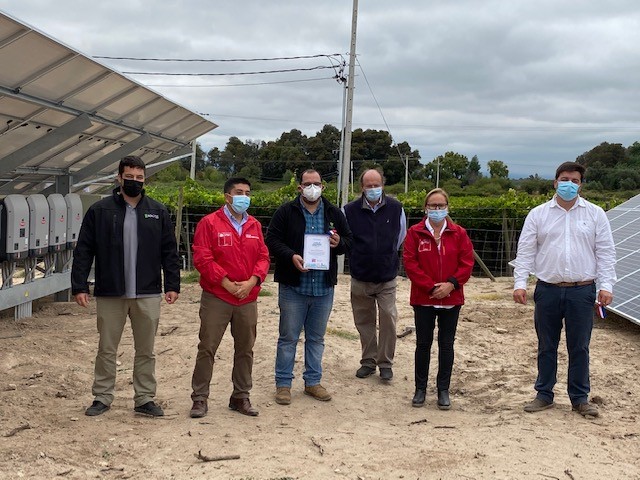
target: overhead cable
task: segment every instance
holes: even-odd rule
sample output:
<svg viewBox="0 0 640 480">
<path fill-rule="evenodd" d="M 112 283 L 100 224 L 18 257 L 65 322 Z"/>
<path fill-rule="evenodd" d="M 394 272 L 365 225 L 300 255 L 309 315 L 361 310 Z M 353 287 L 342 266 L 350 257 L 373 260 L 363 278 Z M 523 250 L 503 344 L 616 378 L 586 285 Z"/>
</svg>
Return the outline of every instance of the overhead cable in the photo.
<svg viewBox="0 0 640 480">
<path fill-rule="evenodd" d="M 225 76 L 248 75 L 283 73 L 299 71 L 309 71 L 325 69 L 334 69 L 334 66 L 314 66 L 316 67 L 305 68 L 287 69 L 250 72 L 240 72 L 218 73 L 179 73 L 157 72 L 146 72 L 124 71 L 123 74 L 138 75 L 163 76 Z"/>
<path fill-rule="evenodd" d="M 328 57 L 326 58 L 339 57 L 342 55 L 337 53 L 335 54 L 325 54 L 307 55 L 284 57 L 258 58 L 236 59 L 191 59 L 169 58 L 155 58 L 133 57 L 96 56 L 92 58 L 101 59 L 120 60 L 143 61 L 172 62 L 244 62 L 265 61 L 288 60 L 316 58 Z"/>
</svg>

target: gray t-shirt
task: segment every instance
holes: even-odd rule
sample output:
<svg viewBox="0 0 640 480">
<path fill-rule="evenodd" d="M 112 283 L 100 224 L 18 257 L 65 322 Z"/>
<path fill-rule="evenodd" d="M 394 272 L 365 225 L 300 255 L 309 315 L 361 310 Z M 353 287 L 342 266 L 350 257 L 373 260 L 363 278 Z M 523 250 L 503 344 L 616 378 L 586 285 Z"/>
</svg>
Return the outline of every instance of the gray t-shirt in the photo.
<svg viewBox="0 0 640 480">
<path fill-rule="evenodd" d="M 136 292 L 137 278 L 137 271 L 136 273 L 137 263 L 138 237 L 137 232 L 137 213 L 136 208 L 127 203 L 123 227 L 124 266 L 125 282 L 125 293 L 124 298 L 141 298 L 156 297 L 160 295 L 156 294 L 142 294 L 138 295 Z"/>
</svg>

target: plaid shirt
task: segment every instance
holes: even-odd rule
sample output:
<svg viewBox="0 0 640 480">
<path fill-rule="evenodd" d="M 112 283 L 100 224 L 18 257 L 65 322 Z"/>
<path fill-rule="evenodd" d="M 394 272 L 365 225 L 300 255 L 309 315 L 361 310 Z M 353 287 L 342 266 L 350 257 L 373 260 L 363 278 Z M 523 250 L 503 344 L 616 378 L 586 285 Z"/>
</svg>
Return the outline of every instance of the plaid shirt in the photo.
<svg viewBox="0 0 640 480">
<path fill-rule="evenodd" d="M 307 272 L 302 272 L 300 278 L 300 284 L 296 287 L 292 287 L 297 294 L 316 297 L 328 295 L 333 289 L 333 285 L 328 284 L 326 278 L 326 272 L 322 270 L 310 270 Z M 306 221 L 305 234 L 319 234 L 328 233 L 324 231 L 324 206 L 322 201 L 319 202 L 319 206 L 313 214 L 307 210 L 301 198 L 302 210 Z"/>
</svg>

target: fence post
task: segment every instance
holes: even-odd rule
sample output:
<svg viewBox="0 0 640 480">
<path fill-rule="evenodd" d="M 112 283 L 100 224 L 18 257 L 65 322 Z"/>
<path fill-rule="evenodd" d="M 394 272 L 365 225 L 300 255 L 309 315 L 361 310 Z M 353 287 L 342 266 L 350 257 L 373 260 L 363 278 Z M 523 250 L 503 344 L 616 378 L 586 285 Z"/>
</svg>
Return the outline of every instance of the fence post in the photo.
<svg viewBox="0 0 640 480">
<path fill-rule="evenodd" d="M 177 207 L 176 216 L 175 236 L 178 249 L 179 250 L 180 241 L 182 224 L 182 220 L 183 198 L 183 186 L 180 186 L 179 190 L 178 203 Z"/>
</svg>

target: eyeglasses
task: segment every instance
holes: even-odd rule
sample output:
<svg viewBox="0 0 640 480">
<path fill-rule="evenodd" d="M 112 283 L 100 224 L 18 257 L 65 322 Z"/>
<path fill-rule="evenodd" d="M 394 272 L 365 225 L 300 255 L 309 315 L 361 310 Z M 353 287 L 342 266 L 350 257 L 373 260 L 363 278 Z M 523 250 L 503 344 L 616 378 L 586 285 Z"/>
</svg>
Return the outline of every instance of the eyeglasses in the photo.
<svg viewBox="0 0 640 480">
<path fill-rule="evenodd" d="M 301 184 L 303 187 L 307 187 L 313 185 L 319 187 L 323 186 L 321 182 L 306 182 Z"/>
<path fill-rule="evenodd" d="M 447 208 L 448 204 L 426 204 L 427 208 L 431 210 L 443 210 Z"/>
</svg>

